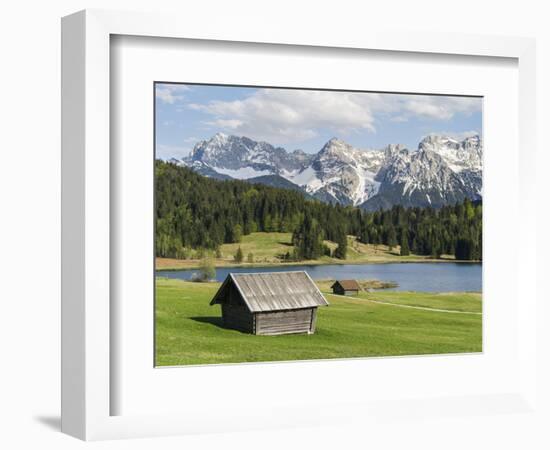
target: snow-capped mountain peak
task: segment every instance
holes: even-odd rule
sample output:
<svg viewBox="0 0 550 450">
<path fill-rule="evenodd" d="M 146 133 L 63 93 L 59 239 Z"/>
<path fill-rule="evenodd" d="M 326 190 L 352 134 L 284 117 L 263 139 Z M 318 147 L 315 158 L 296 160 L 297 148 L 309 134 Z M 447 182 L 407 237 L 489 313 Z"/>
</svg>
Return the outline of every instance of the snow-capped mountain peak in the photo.
<svg viewBox="0 0 550 450">
<path fill-rule="evenodd" d="M 482 156 L 482 142 L 479 136 L 471 136 L 461 141 L 448 136 L 432 134 L 422 139 L 417 150 L 412 151 L 399 144 L 391 144 L 380 150 L 357 148 L 335 137 L 326 142 L 317 154 L 312 154 L 297 150 L 290 152 L 262 141 L 219 133 L 209 139 L 198 142 L 189 156 L 180 162 L 207 176 L 244 179 L 261 177 L 264 181 L 278 178 L 281 185 L 283 178 L 320 200 L 374 209 L 399 204 L 410 206 L 440 205 L 452 203 L 465 197 L 476 199 L 481 198 Z"/>
<path fill-rule="evenodd" d="M 462 141 L 458 141 L 450 137 L 438 135 L 428 135 L 419 143 L 419 151 L 431 151 L 440 155 L 454 172 L 458 173 L 464 170 L 482 170 L 482 146 L 480 137 L 476 135 L 468 137 Z"/>
<path fill-rule="evenodd" d="M 379 184 L 375 179 L 376 174 L 383 160 L 383 153 L 379 151 L 358 149 L 337 138 L 331 138 L 313 159 L 311 165 L 290 180 L 300 185 L 309 193 L 323 200 L 345 204 L 359 205 L 377 193 Z"/>
<path fill-rule="evenodd" d="M 332 138 L 325 144 L 317 155 L 317 159 L 323 159 L 328 160 L 328 159 L 352 161 L 355 160 L 358 155 L 359 150 L 355 148 L 341 140 L 337 138 Z"/>
<path fill-rule="evenodd" d="M 203 168 L 205 165 L 216 172 L 235 178 L 243 179 L 266 175 L 284 173 L 295 173 L 303 169 L 305 165 L 309 162 L 309 158 L 302 153 L 288 153 L 282 148 L 273 146 L 267 142 L 255 141 L 246 137 L 240 137 L 218 133 L 211 138 L 198 142 L 193 149 L 188 158 L 183 159 L 183 163 L 189 166 Z"/>
</svg>

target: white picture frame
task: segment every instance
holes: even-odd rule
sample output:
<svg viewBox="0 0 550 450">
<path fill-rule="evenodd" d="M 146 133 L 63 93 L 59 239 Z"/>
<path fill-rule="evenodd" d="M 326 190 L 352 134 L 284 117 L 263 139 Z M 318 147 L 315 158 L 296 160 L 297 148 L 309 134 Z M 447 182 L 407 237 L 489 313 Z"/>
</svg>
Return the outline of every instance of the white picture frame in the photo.
<svg viewBox="0 0 550 450">
<path fill-rule="evenodd" d="M 169 15 L 87 10 L 65 17 L 62 23 L 62 125 L 62 430 L 66 433 L 87 440 L 156 436 L 217 431 L 248 430 L 317 424 L 392 414 L 390 405 L 381 400 L 332 403 L 325 409 L 310 405 L 296 406 L 274 405 L 275 411 L 249 411 L 237 408 L 230 420 L 216 420 L 223 412 L 198 414 L 191 404 L 179 411 L 167 413 L 113 414 L 113 394 L 120 386 L 113 382 L 111 367 L 118 354 L 113 351 L 111 337 L 117 332 L 110 301 L 113 290 L 110 275 L 112 236 L 111 186 L 116 182 L 117 174 L 111 170 L 110 110 L 112 103 L 110 88 L 111 36 L 134 36 L 265 44 L 280 44 L 320 48 L 406 52 L 412 55 L 439 54 L 507 58 L 517 60 L 519 89 L 518 107 L 519 165 L 517 209 L 523 220 L 518 225 L 523 231 L 535 229 L 534 187 L 528 178 L 535 165 L 535 45 L 532 39 L 441 34 L 415 34 L 375 31 L 329 35 L 323 30 L 282 30 L 278 28 L 241 27 L 217 25 L 213 31 L 187 17 L 176 17 Z M 517 265 L 517 286 L 522 285 L 522 303 L 518 304 L 516 349 L 520 365 L 513 389 L 498 393 L 467 395 L 459 401 L 450 397 L 438 399 L 438 409 L 458 411 L 464 415 L 497 412 L 503 403 L 518 413 L 536 407 L 536 287 L 534 262 Z M 534 241 L 517 248 L 517 261 L 536 261 L 536 250 Z M 412 410 L 422 407 L 423 399 L 415 399 Z M 248 365 L 238 370 L 259 371 L 258 366 Z M 353 367 L 342 362 L 340 369 L 351 371 Z M 408 398 L 403 395 L 391 401 Z"/>
</svg>

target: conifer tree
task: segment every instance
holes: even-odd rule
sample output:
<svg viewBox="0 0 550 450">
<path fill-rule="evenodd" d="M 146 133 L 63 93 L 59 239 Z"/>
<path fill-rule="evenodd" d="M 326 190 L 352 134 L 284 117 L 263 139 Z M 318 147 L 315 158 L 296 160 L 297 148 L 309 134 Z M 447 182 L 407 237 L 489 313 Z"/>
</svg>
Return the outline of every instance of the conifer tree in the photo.
<svg viewBox="0 0 550 450">
<path fill-rule="evenodd" d="M 410 255 L 410 252 L 408 242 L 408 238 L 406 232 L 403 232 L 400 247 L 400 256 L 406 256 Z"/>
<path fill-rule="evenodd" d="M 299 259 L 317 259 L 322 253 L 322 242 L 323 240 L 322 231 L 317 221 L 313 218 L 309 212 L 306 213 L 303 221 L 293 235 L 293 243 L 297 251 L 297 255 Z"/>
<path fill-rule="evenodd" d="M 242 228 L 240 224 L 238 224 L 233 227 L 233 232 L 232 241 L 236 243 L 241 242 L 242 238 Z"/>
<path fill-rule="evenodd" d="M 387 245 L 388 245 L 390 252 L 397 244 L 397 238 L 395 229 L 391 224 L 388 228 L 387 235 Z"/>
<path fill-rule="evenodd" d="M 469 238 L 461 238 L 457 239 L 455 250 L 455 258 L 458 260 L 469 260 L 473 259 L 472 250 L 472 242 Z"/>
<path fill-rule="evenodd" d="M 242 262 L 244 257 L 243 254 L 241 247 L 238 247 L 238 249 L 234 256 L 234 258 L 235 262 L 240 263 Z"/>
<path fill-rule="evenodd" d="M 334 257 L 340 259 L 346 259 L 347 253 L 347 237 L 346 233 L 342 232 L 338 235 L 337 243 L 338 245 L 336 248 L 334 252 Z"/>
</svg>

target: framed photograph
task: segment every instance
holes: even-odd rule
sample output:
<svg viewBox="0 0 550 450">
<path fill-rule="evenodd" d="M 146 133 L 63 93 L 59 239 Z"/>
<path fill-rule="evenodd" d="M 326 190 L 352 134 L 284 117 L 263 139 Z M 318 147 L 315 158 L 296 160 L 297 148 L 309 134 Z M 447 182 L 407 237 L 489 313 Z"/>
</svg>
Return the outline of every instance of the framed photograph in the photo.
<svg viewBox="0 0 550 450">
<path fill-rule="evenodd" d="M 62 429 L 67 433 L 86 440 L 301 426 L 400 416 L 393 405 L 407 400 L 411 413 L 476 415 L 497 413 L 504 404 L 517 414 L 529 410 L 535 397 L 536 296 L 533 270 L 519 261 L 534 260 L 535 242 L 516 247 L 501 244 L 511 235 L 527 235 L 535 223 L 529 173 L 534 163 L 534 43 L 529 39 L 394 33 L 377 30 L 359 36 L 344 32 L 329 36 L 314 28 L 306 33 L 227 26 L 209 32 L 191 20 L 160 15 L 87 11 L 63 18 L 63 246 Z"/>
<path fill-rule="evenodd" d="M 268 87 L 155 82 L 155 298 L 155 365 L 164 366 L 452 353 L 482 352 L 482 194 L 483 190 L 482 97 Z M 337 132 L 353 144 L 332 136 Z"/>
</svg>

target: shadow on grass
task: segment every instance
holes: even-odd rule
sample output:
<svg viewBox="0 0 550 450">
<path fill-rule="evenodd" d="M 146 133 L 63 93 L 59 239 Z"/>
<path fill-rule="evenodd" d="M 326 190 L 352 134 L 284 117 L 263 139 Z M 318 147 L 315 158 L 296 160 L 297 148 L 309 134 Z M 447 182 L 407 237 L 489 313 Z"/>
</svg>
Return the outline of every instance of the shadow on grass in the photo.
<svg viewBox="0 0 550 450">
<path fill-rule="evenodd" d="M 281 245 L 291 247 L 295 246 L 294 245 L 294 244 L 290 242 L 285 242 L 279 241 L 278 244 Z"/>
<path fill-rule="evenodd" d="M 196 316 L 194 317 L 189 317 L 189 319 L 197 322 L 211 325 L 221 329 L 234 331 L 245 334 L 251 334 L 247 332 L 239 329 L 228 327 L 224 325 L 222 317 L 214 316 Z"/>
<path fill-rule="evenodd" d="M 222 317 L 216 316 L 197 316 L 193 317 L 189 317 L 189 319 L 197 322 L 212 325 L 219 328 L 226 330 L 238 331 L 247 334 L 241 330 L 229 327 L 224 324 Z"/>
<path fill-rule="evenodd" d="M 226 329 L 228 328 L 224 326 L 222 318 L 217 316 L 197 316 L 195 317 L 189 317 L 189 320 L 190 319 L 197 322 L 209 324 L 213 325 L 217 327 Z"/>
</svg>

